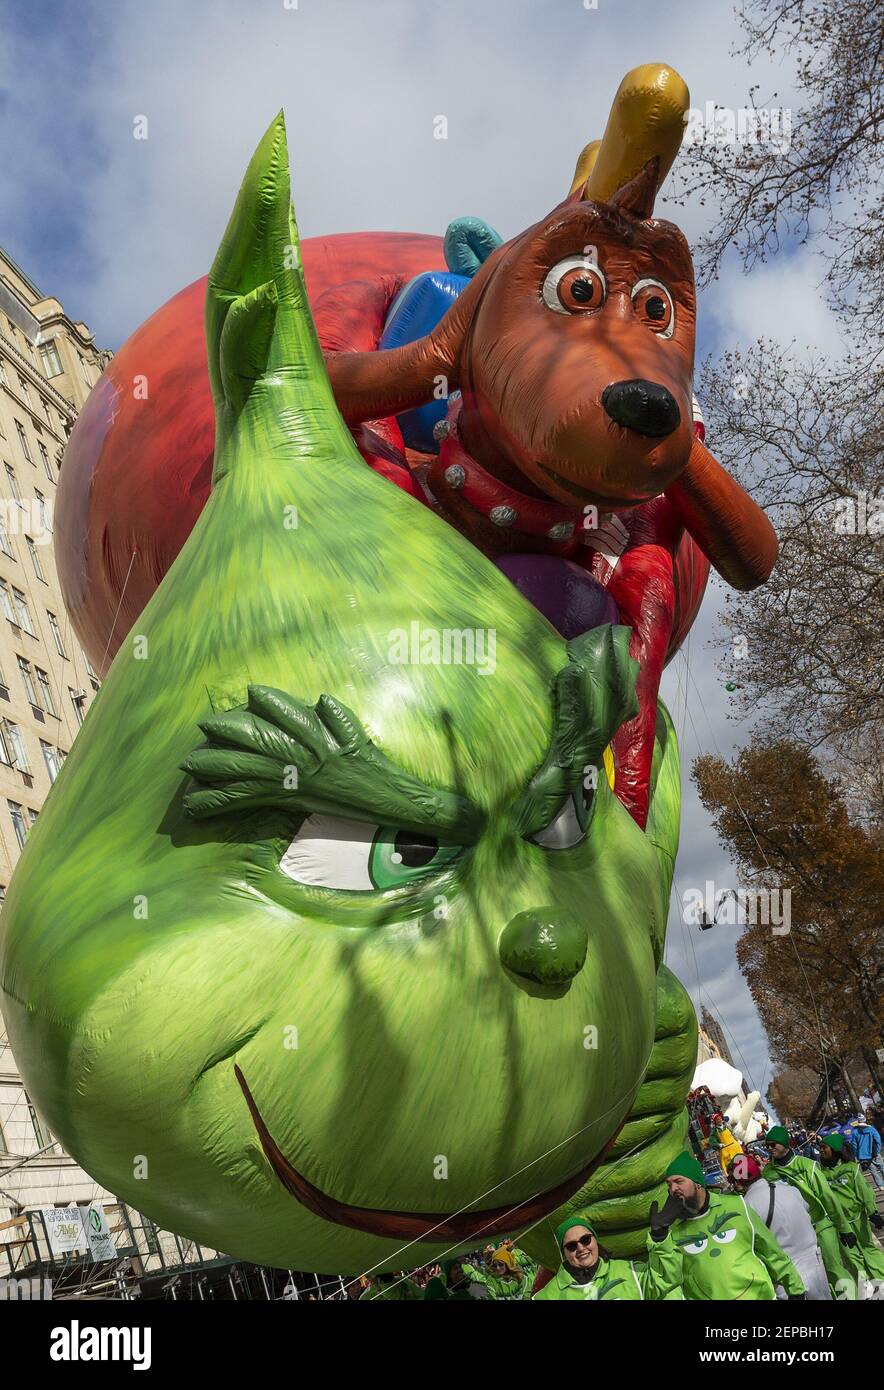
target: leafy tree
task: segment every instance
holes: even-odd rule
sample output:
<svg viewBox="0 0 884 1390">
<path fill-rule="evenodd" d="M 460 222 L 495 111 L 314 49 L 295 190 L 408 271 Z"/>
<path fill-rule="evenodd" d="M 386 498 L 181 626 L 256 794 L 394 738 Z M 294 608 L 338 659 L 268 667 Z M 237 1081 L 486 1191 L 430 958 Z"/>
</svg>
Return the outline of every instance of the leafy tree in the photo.
<svg viewBox="0 0 884 1390">
<path fill-rule="evenodd" d="M 740 874 L 755 893 L 790 893 L 790 920 L 788 932 L 765 923 L 761 913 L 744 927 L 735 952 L 768 1035 L 774 1064 L 781 1068 L 809 1068 L 823 1079 L 835 1065 L 841 1071 L 848 1054 L 859 1049 L 872 1067 L 881 1032 L 881 993 L 884 959 L 881 923 L 884 918 L 884 832 L 851 816 L 843 791 L 806 747 L 792 741 L 773 738 L 754 742 L 739 752 L 733 764 L 709 755 L 697 759 L 692 768 L 701 799 Z"/>
<path fill-rule="evenodd" d="M 819 1077 L 809 1068 L 788 1068 L 775 1075 L 768 1088 L 766 1098 L 781 1119 L 788 1121 L 803 1120 L 808 1114 L 816 1101 L 820 1086 Z"/>
<path fill-rule="evenodd" d="M 806 242 L 818 253 L 825 294 L 842 321 L 847 349 L 844 357 L 829 361 L 804 343 L 787 348 L 765 341 L 704 364 L 698 385 L 715 452 L 770 513 L 781 539 L 781 558 L 768 587 L 729 600 L 722 644 L 736 693 L 736 713 L 758 712 L 772 736 L 798 739 L 836 762 L 848 800 L 868 821 L 881 821 L 884 796 L 884 631 L 880 623 L 884 564 L 884 321 L 880 309 L 884 279 L 884 175 L 880 153 L 884 123 L 884 4 L 869 0 L 749 0 L 739 15 L 745 37 L 735 56 L 750 64 L 762 54 L 793 66 L 800 102 L 788 139 L 688 144 L 681 160 L 678 200 L 698 197 L 715 205 L 717 215 L 694 251 L 701 283 L 716 278 L 726 254 L 738 256 L 747 272 L 787 247 Z M 779 99 L 754 87 L 749 94 L 749 106 L 761 114 Z"/>
</svg>

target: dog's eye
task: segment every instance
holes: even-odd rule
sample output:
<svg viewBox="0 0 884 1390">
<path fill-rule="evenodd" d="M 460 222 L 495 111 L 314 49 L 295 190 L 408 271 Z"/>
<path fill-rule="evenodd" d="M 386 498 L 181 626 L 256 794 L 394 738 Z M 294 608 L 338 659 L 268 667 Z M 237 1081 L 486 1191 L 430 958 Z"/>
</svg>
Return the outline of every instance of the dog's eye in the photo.
<svg viewBox="0 0 884 1390">
<path fill-rule="evenodd" d="M 631 290 L 631 298 L 634 310 L 640 319 L 655 332 L 665 338 L 671 337 L 675 327 L 675 310 L 670 292 L 661 282 L 651 279 L 642 279 Z"/>
<path fill-rule="evenodd" d="M 542 287 L 542 297 L 545 304 L 555 312 L 566 314 L 579 314 L 601 308 L 606 296 L 606 283 L 604 275 L 599 266 L 585 256 L 570 256 L 557 263 L 547 274 Z"/>
</svg>

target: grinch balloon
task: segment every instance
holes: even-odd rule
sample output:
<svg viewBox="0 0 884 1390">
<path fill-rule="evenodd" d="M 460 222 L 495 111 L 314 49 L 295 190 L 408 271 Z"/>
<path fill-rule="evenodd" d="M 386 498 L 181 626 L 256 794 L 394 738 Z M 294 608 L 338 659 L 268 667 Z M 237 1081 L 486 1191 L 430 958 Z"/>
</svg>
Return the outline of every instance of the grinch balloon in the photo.
<svg viewBox="0 0 884 1390">
<path fill-rule="evenodd" d="M 696 1031 L 687 995 L 661 962 L 679 813 L 679 766 L 672 725 L 655 689 L 677 611 L 670 602 L 659 641 L 630 601 L 634 579 L 616 603 L 584 568 L 576 606 L 585 620 L 553 625 L 527 579 L 493 558 L 409 486 L 396 486 L 355 447 L 358 406 L 382 413 L 363 356 L 401 366 L 403 411 L 420 396 L 408 345 L 326 362 L 311 316 L 291 205 L 285 132 L 277 118 L 254 154 L 207 284 L 206 340 L 216 430 L 210 494 L 190 533 L 126 638 L 20 859 L 3 913 L 0 982 L 10 1041 L 27 1086 L 54 1133 L 96 1180 L 160 1224 L 245 1260 L 309 1270 L 401 1269 L 532 1226 L 529 1248 L 547 1254 L 544 1235 L 574 1205 L 591 1211 L 613 1253 L 641 1251 L 648 1208 L 667 1164 L 683 1146 Z M 733 537 L 727 497 L 755 516 L 695 452 L 688 429 L 664 476 L 685 481 L 682 503 L 698 536 L 709 526 L 703 486 L 723 489 L 721 533 Z M 670 404 L 640 388 L 616 407 L 658 434 L 635 432 L 652 471 Z M 667 516 L 669 587 L 687 531 Z M 643 371 L 667 342 L 649 339 L 636 360 Z M 632 728 L 643 752 L 630 763 L 622 736 Z M 651 336 L 660 306 L 642 300 Z M 607 219 L 620 232 L 628 209 Z"/>
</svg>

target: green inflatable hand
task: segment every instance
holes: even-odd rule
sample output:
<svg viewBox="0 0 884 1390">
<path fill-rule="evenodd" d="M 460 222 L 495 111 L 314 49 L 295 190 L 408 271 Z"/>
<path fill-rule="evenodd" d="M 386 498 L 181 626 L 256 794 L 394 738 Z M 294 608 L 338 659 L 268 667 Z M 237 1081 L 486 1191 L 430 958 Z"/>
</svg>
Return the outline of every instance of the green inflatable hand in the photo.
<svg viewBox="0 0 884 1390">
<path fill-rule="evenodd" d="M 596 770 L 615 729 L 636 711 L 627 629 L 604 627 L 567 644 L 489 561 L 430 511 L 365 467 L 336 408 L 308 309 L 291 206 L 282 118 L 271 124 L 251 163 L 210 277 L 206 328 L 218 430 L 212 494 L 188 541 L 119 653 L 25 848 L 2 915 L 0 981 L 10 1040 L 27 1086 L 53 1131 L 93 1177 L 158 1223 L 239 1258 L 308 1270 L 397 1269 L 472 1247 L 541 1219 L 580 1188 L 637 1097 L 655 1037 L 655 988 L 678 815 L 677 787 L 643 834 Z"/>
</svg>

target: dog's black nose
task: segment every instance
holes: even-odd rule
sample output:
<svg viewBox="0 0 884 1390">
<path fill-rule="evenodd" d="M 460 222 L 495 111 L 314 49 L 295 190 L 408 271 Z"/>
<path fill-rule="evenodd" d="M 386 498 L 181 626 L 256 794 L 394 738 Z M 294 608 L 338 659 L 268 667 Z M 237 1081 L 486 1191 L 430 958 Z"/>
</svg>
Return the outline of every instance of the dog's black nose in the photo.
<svg viewBox="0 0 884 1390">
<path fill-rule="evenodd" d="M 662 385 L 642 379 L 632 379 L 611 384 L 602 393 L 602 403 L 606 412 L 614 421 L 622 426 L 648 436 L 663 437 L 675 430 L 680 422 L 680 413 L 678 405 L 671 393 Z"/>
</svg>

